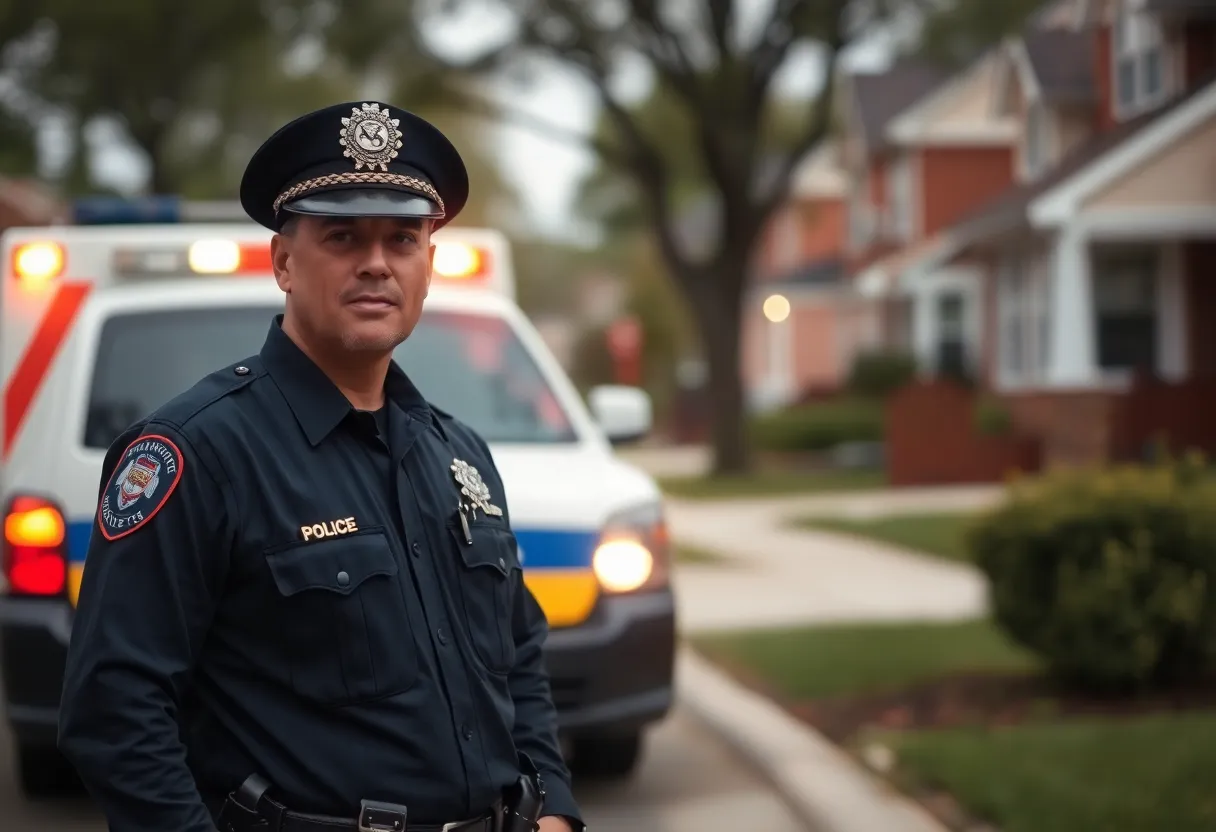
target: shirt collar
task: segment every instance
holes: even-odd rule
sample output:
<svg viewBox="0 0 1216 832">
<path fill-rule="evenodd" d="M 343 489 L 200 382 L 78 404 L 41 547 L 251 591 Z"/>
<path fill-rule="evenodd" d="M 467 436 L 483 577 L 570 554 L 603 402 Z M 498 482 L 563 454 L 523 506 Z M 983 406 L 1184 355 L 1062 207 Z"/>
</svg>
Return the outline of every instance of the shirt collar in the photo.
<svg viewBox="0 0 1216 832">
<path fill-rule="evenodd" d="M 260 354 L 261 361 L 280 390 L 310 443 L 315 447 L 331 433 L 354 408 L 338 388 L 282 329 L 283 314 L 274 317 Z M 391 361 L 385 384 L 386 398 L 396 404 L 403 411 L 434 427 L 440 435 L 446 437 L 436 415 L 420 392 L 396 362 Z"/>
</svg>

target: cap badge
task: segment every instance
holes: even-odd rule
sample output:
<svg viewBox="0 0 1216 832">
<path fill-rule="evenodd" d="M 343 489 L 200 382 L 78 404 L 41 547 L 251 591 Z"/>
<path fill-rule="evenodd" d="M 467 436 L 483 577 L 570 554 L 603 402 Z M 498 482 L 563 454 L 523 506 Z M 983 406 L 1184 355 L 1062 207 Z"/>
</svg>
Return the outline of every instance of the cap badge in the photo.
<svg viewBox="0 0 1216 832">
<path fill-rule="evenodd" d="M 340 143 L 345 149 L 343 155 L 354 160 L 356 170 L 364 169 L 387 171 L 389 162 L 396 158 L 402 145 L 399 119 L 391 118 L 388 109 L 381 110 L 378 103 L 364 103 L 361 108 L 352 108 L 352 116 L 342 118 L 343 129 L 340 134 Z"/>
</svg>

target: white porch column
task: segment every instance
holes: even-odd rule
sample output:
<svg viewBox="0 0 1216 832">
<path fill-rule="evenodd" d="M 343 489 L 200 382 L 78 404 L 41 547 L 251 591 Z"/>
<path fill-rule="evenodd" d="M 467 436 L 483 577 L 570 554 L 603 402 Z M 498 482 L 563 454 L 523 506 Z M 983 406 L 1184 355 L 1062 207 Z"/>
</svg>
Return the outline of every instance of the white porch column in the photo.
<svg viewBox="0 0 1216 832">
<path fill-rule="evenodd" d="M 1095 322 L 1092 280 L 1087 236 L 1075 227 L 1065 226 L 1056 238 L 1052 255 L 1049 259 L 1050 275 L 1050 345 L 1046 375 L 1048 384 L 1061 387 L 1088 386 L 1094 383 L 1096 376 L 1095 345 Z"/>
</svg>

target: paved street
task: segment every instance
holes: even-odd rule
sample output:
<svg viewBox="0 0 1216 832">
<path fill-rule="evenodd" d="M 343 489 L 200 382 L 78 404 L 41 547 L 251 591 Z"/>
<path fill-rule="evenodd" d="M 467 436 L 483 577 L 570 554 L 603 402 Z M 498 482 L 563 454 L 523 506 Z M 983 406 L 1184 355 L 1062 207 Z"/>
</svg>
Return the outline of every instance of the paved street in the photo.
<svg viewBox="0 0 1216 832">
<path fill-rule="evenodd" d="M 577 789 L 593 832 L 623 832 L 643 829 L 655 832 L 692 832 L 748 830 L 771 832 L 797 832 L 801 829 L 777 798 L 712 737 L 679 712 L 653 734 L 645 763 L 630 782 L 615 786 L 588 784 Z M 54 829 L 58 832 L 105 832 L 105 825 L 83 796 L 46 805 L 31 805 L 18 795 L 11 767 L 11 752 L 7 734 L 0 734 L 0 830 L 18 832 Z"/>
</svg>

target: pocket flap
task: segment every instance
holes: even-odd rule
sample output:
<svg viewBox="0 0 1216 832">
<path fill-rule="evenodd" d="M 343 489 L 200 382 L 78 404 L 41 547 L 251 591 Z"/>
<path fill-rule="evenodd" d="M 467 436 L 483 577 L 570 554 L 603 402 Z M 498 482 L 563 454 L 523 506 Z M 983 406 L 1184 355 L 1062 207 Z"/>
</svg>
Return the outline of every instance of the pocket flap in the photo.
<svg viewBox="0 0 1216 832">
<path fill-rule="evenodd" d="M 449 522 L 449 529 L 455 539 L 464 562 L 470 568 L 492 568 L 505 576 L 510 574 L 512 569 L 521 569 L 518 558 L 518 546 L 515 536 L 508 526 L 500 520 L 478 519 L 468 525 L 469 535 L 474 542 L 469 544 L 459 519 Z"/>
<path fill-rule="evenodd" d="M 348 596 L 367 579 L 376 576 L 392 576 L 397 574 L 399 568 L 388 541 L 383 532 L 367 530 L 358 534 L 314 542 L 302 542 L 266 554 L 265 558 L 280 594 L 289 596 L 311 589 L 321 589 Z"/>
</svg>

